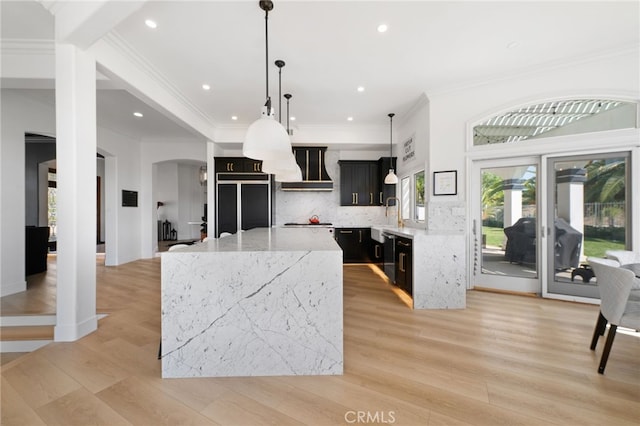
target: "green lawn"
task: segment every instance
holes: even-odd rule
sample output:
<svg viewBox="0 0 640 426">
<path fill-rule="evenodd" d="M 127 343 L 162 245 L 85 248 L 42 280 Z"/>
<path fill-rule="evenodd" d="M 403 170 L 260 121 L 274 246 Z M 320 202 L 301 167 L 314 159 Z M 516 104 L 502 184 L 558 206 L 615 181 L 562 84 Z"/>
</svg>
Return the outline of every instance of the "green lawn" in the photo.
<svg viewBox="0 0 640 426">
<path fill-rule="evenodd" d="M 587 237 L 585 240 L 584 254 L 588 257 L 605 257 L 605 250 L 625 250 L 624 242 L 604 240 L 605 239 L 591 238 Z M 489 227 L 483 226 L 483 234 L 486 235 L 486 242 L 487 246 L 495 246 L 499 247 L 502 245 L 505 235 L 502 228 Z"/>
</svg>

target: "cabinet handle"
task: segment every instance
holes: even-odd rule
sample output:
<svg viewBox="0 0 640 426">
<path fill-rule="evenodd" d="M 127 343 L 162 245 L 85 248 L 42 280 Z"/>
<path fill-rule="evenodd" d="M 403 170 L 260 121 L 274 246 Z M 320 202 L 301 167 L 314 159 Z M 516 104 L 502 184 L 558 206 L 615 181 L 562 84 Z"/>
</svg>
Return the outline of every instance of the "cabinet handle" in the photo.
<svg viewBox="0 0 640 426">
<path fill-rule="evenodd" d="M 356 195 L 355 193 L 352 193 L 352 204 L 356 204 L 356 203 L 355 199 Z"/>
<path fill-rule="evenodd" d="M 401 272 L 407 272 L 405 271 L 404 260 L 405 255 L 404 253 L 400 253 L 399 256 L 399 264 L 400 262 L 399 268 Z"/>
<path fill-rule="evenodd" d="M 381 256 L 380 252 L 381 246 L 379 245 L 375 245 L 374 254 L 376 259 L 379 259 Z"/>
<path fill-rule="evenodd" d="M 406 243 L 402 241 L 397 241 L 398 244 L 406 247 L 410 247 L 411 245 L 410 243 Z"/>
<path fill-rule="evenodd" d="M 354 232 L 350 230 L 349 231 L 343 230 L 338 231 L 342 234 L 351 234 Z"/>
<path fill-rule="evenodd" d="M 374 196 L 373 198 L 373 193 L 370 193 L 370 205 L 374 204 L 373 203 L 373 202 Z"/>
<path fill-rule="evenodd" d="M 384 204 L 383 197 L 383 192 L 380 192 L 379 195 L 379 201 L 382 206 Z"/>
<path fill-rule="evenodd" d="M 362 243 L 362 230 L 359 230 L 359 243 Z"/>
</svg>

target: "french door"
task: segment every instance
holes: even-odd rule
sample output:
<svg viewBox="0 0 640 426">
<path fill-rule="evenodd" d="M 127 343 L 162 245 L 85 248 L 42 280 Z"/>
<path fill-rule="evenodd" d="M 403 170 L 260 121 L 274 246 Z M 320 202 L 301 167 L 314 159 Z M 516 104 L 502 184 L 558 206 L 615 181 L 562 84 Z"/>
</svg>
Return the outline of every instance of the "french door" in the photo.
<svg viewBox="0 0 640 426">
<path fill-rule="evenodd" d="M 541 294 L 540 247 L 540 227 L 537 223 L 539 199 L 538 183 L 539 157 L 524 158 L 478 161 L 474 162 L 472 168 L 473 175 L 471 193 L 472 214 L 471 269 L 472 278 L 471 283 L 474 288 L 486 288 L 496 290 Z"/>
<path fill-rule="evenodd" d="M 546 243 L 547 272 L 544 292 L 545 296 L 574 300 L 600 299 L 596 282 L 588 266 L 588 257 L 606 257 L 606 250 L 618 250 L 631 249 L 631 174 L 630 165 L 631 157 L 629 152 L 614 152 L 610 153 L 543 158 L 546 165 L 546 191 L 545 226 L 548 236 Z"/>
</svg>

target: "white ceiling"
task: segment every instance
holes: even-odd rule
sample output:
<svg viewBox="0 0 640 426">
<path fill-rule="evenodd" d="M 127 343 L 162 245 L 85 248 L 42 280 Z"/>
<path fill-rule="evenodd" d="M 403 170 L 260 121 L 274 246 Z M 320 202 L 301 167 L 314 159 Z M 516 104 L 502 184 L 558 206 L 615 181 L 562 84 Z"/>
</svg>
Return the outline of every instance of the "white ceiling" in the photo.
<svg viewBox="0 0 640 426">
<path fill-rule="evenodd" d="M 384 125 L 388 123 L 387 113 L 394 112 L 400 121 L 422 94 L 430 95 L 467 85 L 572 61 L 625 48 L 640 46 L 639 1 L 541 1 L 533 2 L 511 1 L 284 1 L 274 1 L 274 10 L 269 13 L 269 53 L 270 93 L 277 111 L 277 67 L 272 63 L 280 58 L 287 63 L 282 71 L 283 93 L 292 93 L 291 112 L 299 126 Z M 246 126 L 257 118 L 265 97 L 264 11 L 253 1 L 150 1 L 112 30 L 159 71 L 194 106 L 218 126 Z M 149 108 L 143 120 L 132 121 L 129 109 L 142 108 L 134 97 L 120 91 L 108 90 L 98 95 L 99 111 L 109 123 L 121 123 L 137 135 L 186 135 L 185 131 Z M 2 38 L 51 38 L 53 34 L 52 18 L 40 4 L 31 1 L 3 2 Z M 157 21 L 159 27 L 153 30 L 144 25 L 145 18 Z M 381 35 L 376 29 L 380 23 L 388 24 L 389 30 Z M 205 82 L 213 88 L 206 93 L 200 86 Z M 362 94 L 356 90 L 359 85 L 366 87 Z M 12 84 L 3 80 L 4 88 Z"/>
</svg>

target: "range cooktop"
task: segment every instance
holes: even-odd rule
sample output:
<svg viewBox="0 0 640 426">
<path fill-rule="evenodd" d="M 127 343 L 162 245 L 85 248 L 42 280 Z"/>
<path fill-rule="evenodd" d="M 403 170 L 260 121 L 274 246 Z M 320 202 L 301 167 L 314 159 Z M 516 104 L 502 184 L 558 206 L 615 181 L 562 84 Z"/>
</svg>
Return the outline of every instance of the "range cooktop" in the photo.
<svg viewBox="0 0 640 426">
<path fill-rule="evenodd" d="M 322 223 L 324 222 L 316 223 L 312 223 L 308 222 L 306 223 L 286 223 L 283 225 L 288 226 L 330 226 L 333 224 L 331 223 Z"/>
</svg>

